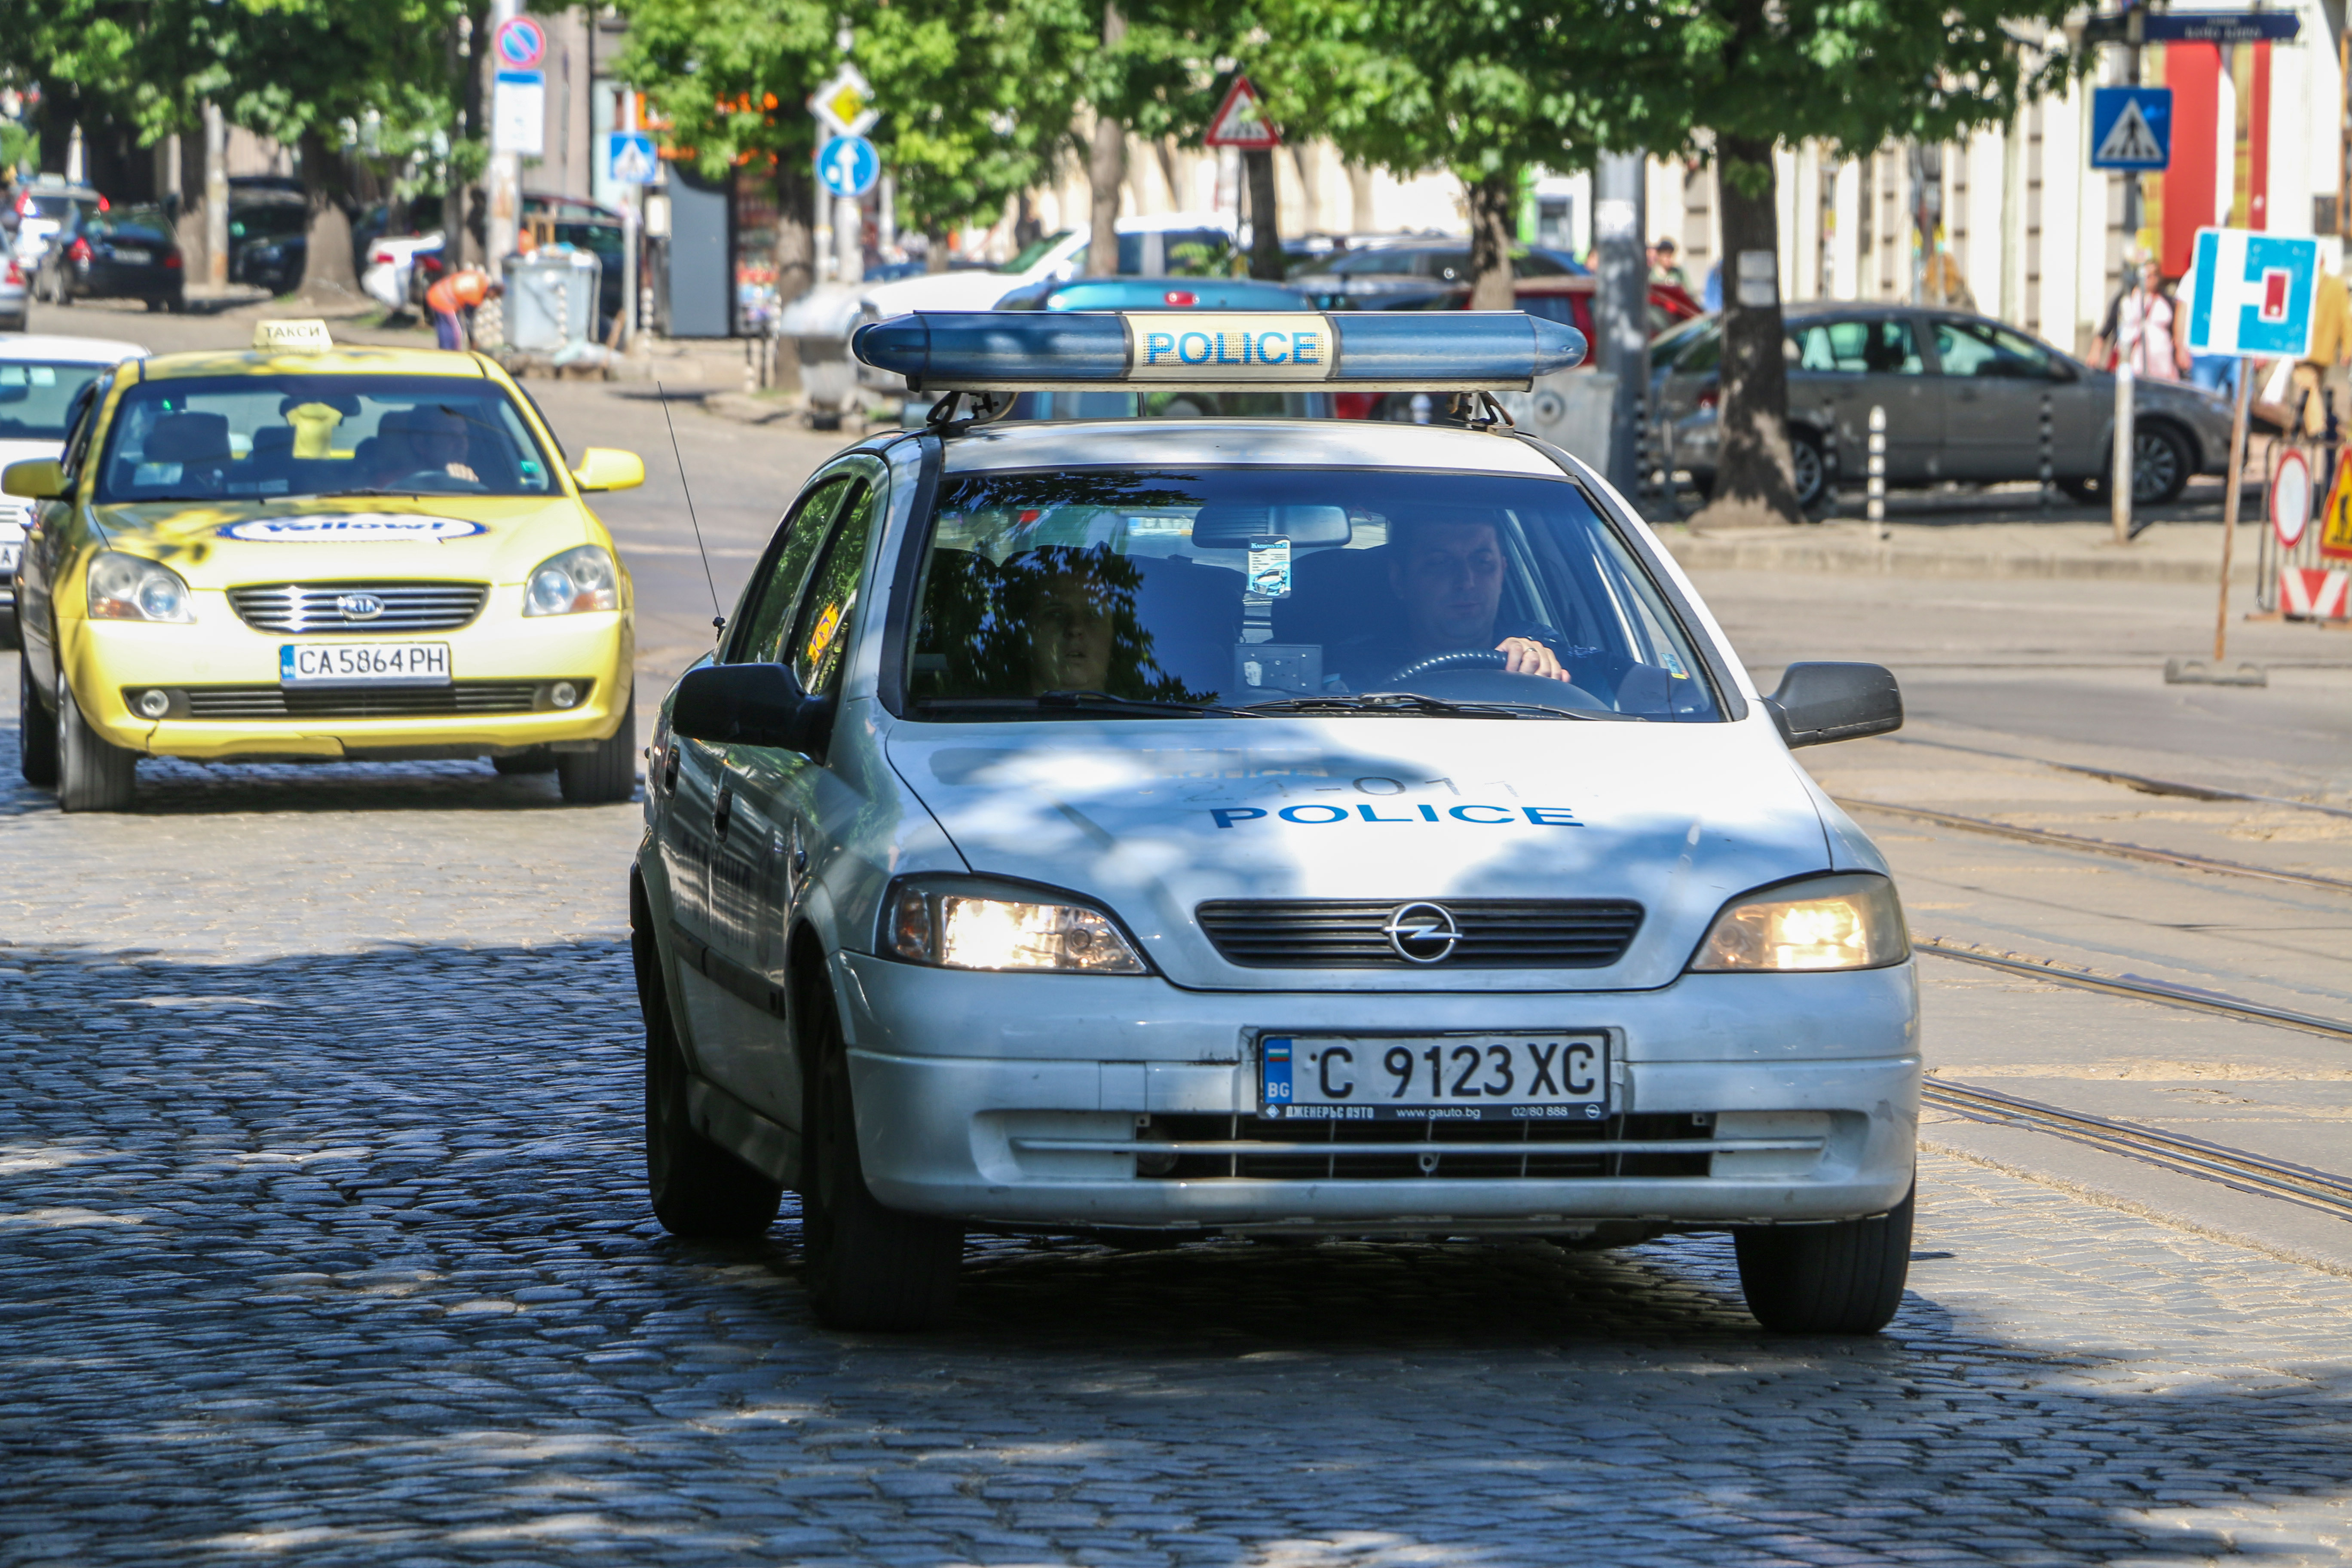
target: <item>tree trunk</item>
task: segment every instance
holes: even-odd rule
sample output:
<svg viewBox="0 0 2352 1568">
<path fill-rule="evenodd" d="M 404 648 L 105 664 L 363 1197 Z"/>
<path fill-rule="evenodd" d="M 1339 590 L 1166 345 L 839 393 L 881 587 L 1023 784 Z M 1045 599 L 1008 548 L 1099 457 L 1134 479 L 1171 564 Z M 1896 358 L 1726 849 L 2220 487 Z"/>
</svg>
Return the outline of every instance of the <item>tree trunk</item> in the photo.
<svg viewBox="0 0 2352 1568">
<path fill-rule="evenodd" d="M 1350 191 L 1350 226 L 1355 232 L 1369 233 L 1376 227 L 1374 172 L 1368 166 L 1359 163 L 1348 165 L 1346 171 Z"/>
<path fill-rule="evenodd" d="M 1116 227 L 1121 186 L 1125 176 L 1126 142 L 1125 126 L 1097 107 L 1089 160 L 1090 204 L 1090 235 L 1087 269 L 1087 276 L 1115 276 L 1118 270 L 1118 250 Z M 1105 4 L 1102 40 L 1107 52 L 1118 48 L 1126 35 L 1126 22 L 1116 3 Z"/>
<path fill-rule="evenodd" d="M 925 258 L 925 273 L 935 275 L 948 271 L 950 259 L 950 232 L 943 226 L 925 229 L 927 243 Z"/>
<path fill-rule="evenodd" d="M 1242 153 L 1247 184 L 1252 235 L 1249 270 L 1253 279 L 1280 281 L 1286 275 L 1286 258 L 1282 249 L 1278 224 L 1278 199 L 1273 150 L 1254 148 Z"/>
<path fill-rule="evenodd" d="M 806 294 L 815 283 L 814 233 L 811 225 L 814 178 L 810 161 L 804 158 L 788 157 L 778 160 L 775 174 L 776 221 L 774 234 L 777 300 L 786 305 Z"/>
<path fill-rule="evenodd" d="M 1725 305 L 1719 405 L 1719 441 L 1711 502 L 1691 520 L 1696 527 L 1733 527 L 1802 521 L 1795 490 L 1787 422 L 1787 380 L 1777 267 L 1777 207 L 1772 142 L 1764 139 L 1723 137 L 1717 143 Z"/>
<path fill-rule="evenodd" d="M 309 210 L 301 298 L 310 304 L 330 305 L 352 302 L 359 298 L 350 214 L 344 204 L 344 170 L 340 150 L 331 148 L 317 130 L 305 131 L 299 141 L 301 172 Z"/>
<path fill-rule="evenodd" d="M 178 184 L 171 194 L 178 198 L 174 224 L 174 239 L 182 253 L 184 286 L 201 286 L 209 277 L 205 197 L 205 138 L 200 131 L 178 134 Z"/>
<path fill-rule="evenodd" d="M 1468 308 L 1478 310 L 1508 310 L 1517 308 L 1511 253 L 1516 238 L 1519 185 L 1518 170 L 1511 170 L 1469 184 L 1471 245 L 1469 265 L 1474 283 Z"/>
</svg>

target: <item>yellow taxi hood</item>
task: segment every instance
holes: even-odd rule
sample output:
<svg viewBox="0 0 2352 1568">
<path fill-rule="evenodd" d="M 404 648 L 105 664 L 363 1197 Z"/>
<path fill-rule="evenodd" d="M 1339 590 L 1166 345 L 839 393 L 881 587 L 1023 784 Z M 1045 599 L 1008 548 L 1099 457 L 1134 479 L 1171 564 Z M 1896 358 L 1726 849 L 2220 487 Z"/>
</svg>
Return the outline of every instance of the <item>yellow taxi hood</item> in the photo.
<svg viewBox="0 0 2352 1568">
<path fill-rule="evenodd" d="M 299 501 L 117 504 L 99 508 L 99 523 L 120 547 L 164 562 L 196 589 L 305 580 L 451 580 L 519 584 L 548 556 L 582 543 L 608 543 L 580 502 L 558 493 L 544 497 L 383 497 L 307 498 Z"/>
</svg>

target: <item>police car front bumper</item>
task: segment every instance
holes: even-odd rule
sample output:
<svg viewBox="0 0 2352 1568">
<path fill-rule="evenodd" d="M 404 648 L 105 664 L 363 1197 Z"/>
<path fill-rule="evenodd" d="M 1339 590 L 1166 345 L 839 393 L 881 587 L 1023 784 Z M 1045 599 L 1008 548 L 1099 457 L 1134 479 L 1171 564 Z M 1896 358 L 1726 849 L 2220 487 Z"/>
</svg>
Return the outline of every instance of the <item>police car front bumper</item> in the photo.
<svg viewBox="0 0 2352 1568">
<path fill-rule="evenodd" d="M 845 954 L 841 986 L 864 1173 L 878 1200 L 905 1210 L 1023 1226 L 1381 1232 L 1574 1232 L 1583 1221 L 1631 1220 L 1698 1226 L 1847 1219 L 1883 1212 L 1901 1201 L 1912 1181 L 1921 1070 L 1913 967 L 1807 976 L 1690 975 L 1660 991 L 1491 994 L 1194 992 L 1155 979 L 974 974 Z M 1434 1160 L 1353 1157 L 1345 1143 L 1297 1147 L 1325 1130 L 1258 1119 L 1256 1037 L 1263 1033 L 1434 1033 L 1464 1030 L 1609 1030 L 1614 1057 L 1610 1121 L 1574 1174 L 1518 1174 L 1507 1143 L 1430 1142 Z M 1379 1137 L 1422 1138 L 1414 1123 L 1381 1123 Z M 1517 1123 L 1478 1123 L 1506 1139 L 1522 1137 Z M 1660 1131 L 1675 1139 L 1672 1154 L 1654 1149 Z M 1241 1154 L 1202 1151 L 1248 1142 Z"/>
</svg>

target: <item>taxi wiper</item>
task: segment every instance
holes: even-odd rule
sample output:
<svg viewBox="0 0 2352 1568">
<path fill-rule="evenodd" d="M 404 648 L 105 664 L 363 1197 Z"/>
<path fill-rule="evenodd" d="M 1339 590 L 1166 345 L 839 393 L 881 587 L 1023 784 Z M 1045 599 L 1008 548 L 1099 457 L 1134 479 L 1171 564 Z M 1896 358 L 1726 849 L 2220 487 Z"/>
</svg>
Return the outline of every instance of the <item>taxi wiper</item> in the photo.
<svg viewBox="0 0 2352 1568">
<path fill-rule="evenodd" d="M 271 500 L 292 500 L 352 497 L 401 497 L 422 499 L 425 492 L 411 489 L 397 489 L 380 487 L 358 487 L 301 493 L 298 495 L 259 498 Z"/>
<path fill-rule="evenodd" d="M 1093 710 L 1111 710 L 1163 712 L 1171 711 L 1214 716 L 1253 716 L 1255 710 L 1187 701 L 1125 698 L 1096 689 L 1052 689 L 1038 694 L 1035 700 L 1040 706 Z"/>
<path fill-rule="evenodd" d="M 1625 717 L 1607 710 L 1569 709 L 1542 704 L 1510 701 L 1459 702 L 1403 691 L 1355 694 L 1328 693 L 1278 700 L 1252 706 L 1251 711 L 1263 714 L 1368 713 L 1454 717 L 1561 718 L 1576 720 L 1616 720 Z"/>
</svg>

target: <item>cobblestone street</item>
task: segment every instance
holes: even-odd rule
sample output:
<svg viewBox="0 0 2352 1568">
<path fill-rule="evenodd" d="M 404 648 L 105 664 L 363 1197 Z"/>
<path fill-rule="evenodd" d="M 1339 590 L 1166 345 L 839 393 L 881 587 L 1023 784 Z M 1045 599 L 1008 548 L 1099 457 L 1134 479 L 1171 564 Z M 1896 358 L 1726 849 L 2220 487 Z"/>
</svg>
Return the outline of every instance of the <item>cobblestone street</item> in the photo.
<svg viewBox="0 0 2352 1568">
<path fill-rule="evenodd" d="M 763 1246 L 699 1247 L 665 1238 L 645 1208 L 636 1128 L 639 1049 L 624 947 L 598 942 L 188 963 L 8 951 L 0 976 L 8 1107 L 0 1121 L 1 1560 L 18 1564 L 111 1562 L 1139 1563 L 2191 1562 L 2241 1552 L 2321 1563 L 2352 1553 L 2346 1475 L 2352 1281 L 2075 1201 L 2051 1188 L 1929 1157 L 1912 1294 L 1887 1336 L 1856 1343 L 1761 1335 L 1741 1307 L 1727 1243 L 1711 1237 L 1580 1256 L 1539 1244 L 1283 1247 L 1212 1242 L 1150 1255 L 1014 1239 L 975 1239 L 959 1327 L 905 1341 L 821 1332 L 805 1311 L 790 1209 Z"/>
</svg>

